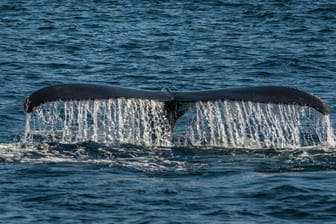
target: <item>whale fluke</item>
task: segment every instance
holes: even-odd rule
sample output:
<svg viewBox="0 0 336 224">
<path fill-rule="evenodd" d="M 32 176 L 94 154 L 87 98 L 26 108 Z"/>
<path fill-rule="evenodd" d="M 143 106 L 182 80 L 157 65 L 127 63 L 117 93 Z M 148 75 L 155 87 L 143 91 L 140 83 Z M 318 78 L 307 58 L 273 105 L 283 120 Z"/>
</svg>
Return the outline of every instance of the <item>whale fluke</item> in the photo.
<svg viewBox="0 0 336 224">
<path fill-rule="evenodd" d="M 266 103 L 279 104 L 296 105 L 312 107 L 319 112 L 325 115 L 329 115 L 329 110 L 327 104 L 318 97 L 297 89 L 288 87 L 276 86 L 261 86 L 259 87 L 251 87 L 233 88 L 214 90 L 210 90 L 191 92 L 178 92 L 174 93 L 174 98 L 176 101 L 183 102 L 208 101 L 218 100 L 241 101 L 248 101 L 258 103 Z"/>
<path fill-rule="evenodd" d="M 162 101 L 166 102 L 172 100 L 170 96 L 166 92 L 158 91 L 140 90 L 120 87 L 103 85 L 89 84 L 62 84 L 58 85 L 54 85 L 47 87 L 43 88 L 32 93 L 25 101 L 24 106 L 24 110 L 29 113 L 33 111 L 34 108 L 39 106 L 45 103 L 55 101 L 64 101 L 87 100 L 101 99 L 122 98 L 130 98 L 145 99 Z"/>
<path fill-rule="evenodd" d="M 195 91 L 186 92 L 165 90 L 159 91 L 140 90 L 113 86 L 90 84 L 62 84 L 60 85 L 55 85 L 40 89 L 31 94 L 25 101 L 24 106 L 24 110 L 28 113 L 32 112 L 34 108 L 48 102 L 57 101 L 87 100 L 119 98 L 130 98 L 155 100 L 165 102 L 168 115 L 175 120 L 183 114 L 183 110 L 179 109 L 185 104 L 200 101 L 228 100 L 231 101 L 247 101 L 263 103 L 284 104 L 296 105 L 312 107 L 319 112 L 325 115 L 329 114 L 328 106 L 319 98 L 300 90 L 288 87 L 272 86 L 251 87 L 233 88 L 215 90 Z"/>
</svg>

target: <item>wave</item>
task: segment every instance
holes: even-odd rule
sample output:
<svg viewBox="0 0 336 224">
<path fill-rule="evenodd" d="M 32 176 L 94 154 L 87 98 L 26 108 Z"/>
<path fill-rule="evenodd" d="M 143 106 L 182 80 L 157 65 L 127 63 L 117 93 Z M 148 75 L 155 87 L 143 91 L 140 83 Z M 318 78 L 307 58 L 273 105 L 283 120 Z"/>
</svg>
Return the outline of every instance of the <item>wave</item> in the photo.
<svg viewBox="0 0 336 224">
<path fill-rule="evenodd" d="M 91 142 L 83 142 L 85 143 L 71 144 L 51 143 L 27 144 L 25 145 L 20 143 L 0 144 L 0 161 L 3 163 L 26 163 L 30 164 L 43 163 L 81 163 L 118 168 L 131 171 L 150 172 L 165 174 L 169 175 L 170 172 L 186 172 L 190 175 L 197 173 L 204 168 L 209 169 L 213 167 L 215 174 L 232 165 L 232 173 L 237 167 L 237 163 L 240 170 L 251 169 L 255 172 L 262 173 L 296 172 L 330 170 L 336 170 L 336 148 L 308 147 L 297 149 L 247 149 L 208 147 L 145 147 L 127 144 L 113 146 Z"/>
</svg>

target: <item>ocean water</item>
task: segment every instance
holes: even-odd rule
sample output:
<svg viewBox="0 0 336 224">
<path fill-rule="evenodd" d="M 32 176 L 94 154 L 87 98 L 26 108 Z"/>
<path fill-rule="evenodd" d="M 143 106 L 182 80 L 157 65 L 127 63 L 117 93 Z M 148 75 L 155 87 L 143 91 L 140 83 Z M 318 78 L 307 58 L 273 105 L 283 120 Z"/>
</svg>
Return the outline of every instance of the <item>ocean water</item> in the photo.
<svg viewBox="0 0 336 224">
<path fill-rule="evenodd" d="M 318 223 L 336 223 L 336 147 L 335 143 L 336 105 L 335 91 L 336 83 L 336 4 L 332 0 L 226 1 L 65 1 L 10 1 L 2 0 L 0 4 L 0 191 L 0 223 Z M 201 131 L 220 130 L 219 120 L 213 120 L 204 112 L 209 105 L 200 104 L 202 120 L 190 129 L 185 129 L 182 122 L 177 124 L 178 135 L 187 131 L 189 139 L 182 144 L 142 144 L 142 137 L 112 144 L 123 137 L 136 136 L 132 129 L 122 128 L 124 134 L 106 138 L 70 138 L 63 134 L 60 141 L 43 134 L 41 139 L 27 142 L 27 116 L 23 109 L 23 102 L 34 90 L 54 84 L 85 82 L 151 90 L 167 88 L 182 91 L 254 86 L 275 85 L 294 87 L 320 97 L 329 105 L 330 116 L 326 117 L 327 130 L 322 142 L 309 141 L 304 144 L 293 137 L 296 126 L 287 125 L 294 119 L 281 119 L 272 113 L 267 117 L 277 121 L 277 130 L 291 130 L 286 139 L 277 132 L 267 132 L 268 144 L 250 145 L 237 140 L 245 133 L 232 131 L 230 136 L 239 133 L 231 142 L 215 141 L 202 137 L 194 138 Z M 308 125 L 316 121 L 298 109 Z M 41 113 L 35 118 L 45 121 L 48 115 Z M 65 124 L 62 133 L 72 133 Z M 105 134 L 108 126 L 98 127 Z M 324 121 L 312 127 L 320 129 Z M 284 109 L 287 115 L 296 110 Z M 128 112 L 124 116 L 134 121 Z M 224 115 L 232 116 L 229 109 Z"/>
</svg>

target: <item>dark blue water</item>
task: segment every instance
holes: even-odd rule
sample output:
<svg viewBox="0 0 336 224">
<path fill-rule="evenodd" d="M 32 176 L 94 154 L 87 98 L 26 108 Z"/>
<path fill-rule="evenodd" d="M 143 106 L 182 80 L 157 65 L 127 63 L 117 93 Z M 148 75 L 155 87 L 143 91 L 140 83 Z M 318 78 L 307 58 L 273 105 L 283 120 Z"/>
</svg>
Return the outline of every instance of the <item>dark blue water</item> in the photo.
<svg viewBox="0 0 336 224">
<path fill-rule="evenodd" d="M 41 144 L 25 147 L 19 143 L 24 129 L 25 115 L 23 109 L 24 99 L 37 89 L 53 84 L 82 82 L 118 85 L 125 87 L 159 90 L 165 87 L 180 90 L 192 90 L 247 86 L 276 85 L 295 87 L 321 97 L 329 105 L 332 124 L 336 123 L 336 100 L 335 96 L 336 78 L 336 4 L 332 0 L 302 1 L 164 1 L 9 1 L 3 0 L 0 4 L 0 181 L 0 221 L 6 223 L 228 223 L 336 223 L 336 148 L 331 146 L 290 149 L 248 149 L 180 147 L 162 148 L 130 145 L 110 146 L 94 142 L 63 145 L 58 143 Z"/>
</svg>

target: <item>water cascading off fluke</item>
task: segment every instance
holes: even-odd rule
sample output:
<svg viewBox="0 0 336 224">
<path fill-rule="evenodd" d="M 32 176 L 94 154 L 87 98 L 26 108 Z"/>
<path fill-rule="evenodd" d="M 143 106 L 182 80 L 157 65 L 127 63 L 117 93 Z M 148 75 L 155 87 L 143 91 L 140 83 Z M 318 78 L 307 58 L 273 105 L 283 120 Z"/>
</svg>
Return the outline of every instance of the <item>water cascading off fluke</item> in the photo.
<svg viewBox="0 0 336 224">
<path fill-rule="evenodd" d="M 165 111 L 165 106 L 162 102 L 134 99 L 120 99 L 85 101 L 61 101 L 48 103 L 39 107 L 32 113 L 27 113 L 26 132 L 26 141 L 30 142 L 39 141 L 70 143 L 92 141 L 109 144 L 118 143 L 126 143 L 159 146 L 186 145 L 258 148 L 259 147 L 296 147 L 325 144 L 332 139 L 329 118 L 311 108 L 294 105 L 268 104 L 245 102 L 223 101 L 214 101 L 190 103 L 185 105 L 184 114 L 177 119 L 175 127 L 172 127 Z"/>
</svg>

